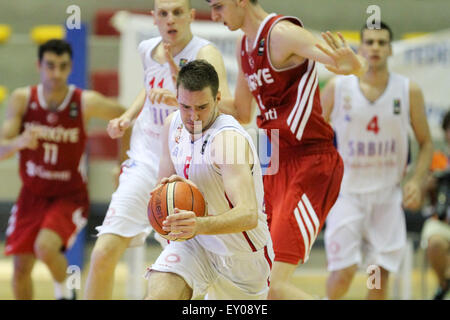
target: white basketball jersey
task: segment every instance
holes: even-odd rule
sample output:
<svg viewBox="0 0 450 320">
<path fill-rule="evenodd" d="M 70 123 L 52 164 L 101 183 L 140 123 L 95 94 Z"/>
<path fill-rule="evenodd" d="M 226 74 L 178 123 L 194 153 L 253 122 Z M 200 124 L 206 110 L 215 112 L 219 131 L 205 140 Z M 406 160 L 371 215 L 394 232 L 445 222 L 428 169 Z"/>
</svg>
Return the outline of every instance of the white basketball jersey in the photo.
<svg viewBox="0 0 450 320">
<path fill-rule="evenodd" d="M 262 249 L 271 242 L 267 222 L 267 217 L 263 210 L 263 202 L 264 194 L 261 168 L 257 156 L 258 154 L 251 138 L 238 122 L 232 116 L 221 114 L 210 128 L 203 132 L 202 136 L 192 142 L 190 133 L 185 129 L 178 110 L 174 115 L 170 128 L 168 140 L 171 157 L 177 174 L 194 182 L 203 194 L 208 204 L 208 215 L 218 215 L 230 210 L 232 205 L 226 194 L 220 171 L 213 163 L 211 156 L 211 143 L 218 134 L 226 130 L 236 131 L 248 141 L 255 161 L 252 171 L 258 206 L 258 227 L 245 232 L 215 235 L 199 235 L 195 237 L 205 249 L 220 255 L 229 255 L 239 252 L 250 252 Z"/>
<path fill-rule="evenodd" d="M 359 79 L 355 76 L 337 76 L 335 86 L 335 101 L 331 119 L 336 135 L 338 149 L 344 161 L 344 175 L 341 187 L 342 192 L 360 193 L 371 192 L 399 184 L 403 178 L 407 164 L 408 152 L 408 131 L 410 127 L 409 92 L 409 80 L 405 77 L 391 72 L 386 89 L 378 99 L 372 103 L 364 96 L 359 86 Z"/>
<path fill-rule="evenodd" d="M 143 108 L 137 118 L 133 127 L 128 156 L 133 159 L 145 162 L 158 168 L 161 151 L 161 144 L 159 138 L 165 118 L 178 108 L 161 104 L 152 104 L 146 96 Z M 164 88 L 176 93 L 176 88 L 173 82 L 168 62 L 162 65 L 154 60 L 152 56 L 153 51 L 162 40 L 161 36 L 143 41 L 139 44 L 138 50 L 141 56 L 144 69 L 144 84 L 147 94 L 153 88 Z M 211 43 L 201 38 L 194 36 L 184 49 L 174 57 L 175 63 L 181 67 L 190 61 L 195 60 L 200 49 Z"/>
</svg>

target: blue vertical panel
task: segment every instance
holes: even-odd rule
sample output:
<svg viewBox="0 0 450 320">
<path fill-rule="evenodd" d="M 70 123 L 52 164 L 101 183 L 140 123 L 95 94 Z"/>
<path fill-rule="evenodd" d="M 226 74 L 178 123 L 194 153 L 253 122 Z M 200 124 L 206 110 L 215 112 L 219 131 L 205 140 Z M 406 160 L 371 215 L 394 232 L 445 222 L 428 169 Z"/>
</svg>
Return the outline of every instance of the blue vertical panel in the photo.
<svg viewBox="0 0 450 320">
<path fill-rule="evenodd" d="M 71 44 L 73 53 L 73 59 L 72 72 L 69 77 L 68 82 L 75 85 L 80 88 L 85 89 L 87 86 L 88 62 L 88 40 L 87 27 L 85 23 L 82 23 L 80 29 L 68 29 L 66 26 L 66 40 Z M 86 239 L 86 226 L 79 233 L 73 246 L 66 253 L 66 257 L 68 261 L 68 265 L 77 265 L 81 270 L 84 263 L 84 250 Z"/>
</svg>

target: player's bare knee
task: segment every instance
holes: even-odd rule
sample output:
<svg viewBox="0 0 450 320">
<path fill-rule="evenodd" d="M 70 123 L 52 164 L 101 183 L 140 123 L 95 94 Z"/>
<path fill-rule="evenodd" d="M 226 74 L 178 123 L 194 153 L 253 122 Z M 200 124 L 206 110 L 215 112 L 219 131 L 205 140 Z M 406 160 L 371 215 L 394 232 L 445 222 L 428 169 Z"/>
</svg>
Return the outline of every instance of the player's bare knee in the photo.
<svg viewBox="0 0 450 320">
<path fill-rule="evenodd" d="M 44 262 L 48 262 L 50 261 L 60 252 L 61 248 L 57 248 L 54 244 L 44 241 L 36 241 L 34 246 L 34 250 L 37 258 L 42 261 Z"/>
<path fill-rule="evenodd" d="M 161 272 L 153 270 L 149 273 L 147 293 L 145 299 L 146 300 L 188 300 L 192 298 L 192 290 L 182 277 L 174 273 L 166 272 Z"/>
<path fill-rule="evenodd" d="M 338 286 L 345 287 L 349 286 L 356 272 L 357 268 L 356 266 L 350 266 L 350 267 L 339 270 L 333 271 L 331 274 L 331 279 L 332 277 L 334 283 Z"/>
<path fill-rule="evenodd" d="M 31 275 L 34 263 L 29 259 L 14 258 L 14 277 L 17 278 L 25 277 Z"/>
<path fill-rule="evenodd" d="M 445 251 L 448 250 L 448 243 L 443 237 L 436 235 L 435 236 L 431 236 L 428 241 L 428 250 L 430 253 L 439 252 Z"/>
<path fill-rule="evenodd" d="M 122 252 L 119 245 L 115 242 L 102 240 L 98 239 L 96 243 L 92 252 L 91 257 L 91 261 L 97 268 L 106 267 L 113 265 L 115 265 L 120 257 Z"/>
<path fill-rule="evenodd" d="M 283 293 L 285 290 L 286 283 L 285 283 L 282 281 L 278 281 L 274 282 L 271 282 L 269 288 L 268 296 L 267 299 L 270 300 L 278 300 L 283 299 L 284 296 Z"/>
</svg>

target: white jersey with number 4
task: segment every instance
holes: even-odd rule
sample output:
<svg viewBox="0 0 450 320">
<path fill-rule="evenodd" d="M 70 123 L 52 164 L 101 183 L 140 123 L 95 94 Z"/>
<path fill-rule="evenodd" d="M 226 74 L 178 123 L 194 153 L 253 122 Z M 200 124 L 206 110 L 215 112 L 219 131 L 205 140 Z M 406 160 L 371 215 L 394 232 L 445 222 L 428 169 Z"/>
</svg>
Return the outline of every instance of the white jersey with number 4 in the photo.
<svg viewBox="0 0 450 320">
<path fill-rule="evenodd" d="M 363 193 L 375 191 L 399 184 L 404 176 L 408 157 L 408 132 L 410 127 L 409 90 L 409 80 L 405 77 L 394 73 L 390 73 L 387 87 L 380 97 L 374 102 L 370 102 L 363 94 L 360 88 L 358 78 L 354 76 L 340 76 L 336 77 L 335 87 L 334 106 L 331 116 L 331 121 L 336 132 L 337 146 L 344 161 L 344 175 L 341 187 L 341 192 L 354 193 Z"/>
<path fill-rule="evenodd" d="M 231 130 L 239 133 L 243 140 L 235 140 L 239 150 L 238 159 L 245 156 L 244 147 L 247 140 L 255 161 L 252 171 L 254 185 L 258 207 L 258 224 L 256 228 L 244 232 L 214 235 L 198 235 L 194 238 L 206 249 L 217 254 L 226 256 L 241 252 L 255 252 L 263 249 L 267 254 L 272 248 L 270 235 L 265 214 L 263 210 L 263 200 L 264 196 L 262 176 L 262 171 L 257 156 L 258 154 L 251 138 L 238 122 L 232 116 L 221 114 L 210 128 L 203 132 L 202 136 L 192 142 L 190 133 L 184 128 L 179 112 L 176 112 L 172 120 L 168 138 L 169 150 L 177 175 L 187 178 L 196 184 L 208 203 L 208 215 L 218 215 L 228 211 L 232 208 L 232 204 L 225 191 L 220 169 L 214 164 L 221 160 L 233 159 L 229 152 L 223 156 L 216 152 L 213 160 L 211 154 L 211 144 L 220 132 Z M 241 158 L 244 164 L 245 158 Z"/>
<path fill-rule="evenodd" d="M 144 71 L 144 85 L 147 94 L 143 108 L 137 118 L 133 128 L 128 155 L 131 159 L 141 161 L 153 166 L 157 169 L 159 165 L 159 160 L 161 152 L 161 144 L 159 138 L 165 118 L 178 108 L 161 104 L 152 104 L 148 98 L 149 91 L 154 88 L 162 88 L 167 89 L 175 93 L 176 89 L 172 79 L 170 68 L 168 63 L 160 64 L 152 58 L 152 54 L 157 45 L 162 41 L 162 37 L 156 37 L 140 42 L 138 49 L 142 60 Z M 176 64 L 181 67 L 190 61 L 195 60 L 198 54 L 199 50 L 212 43 L 204 39 L 194 36 L 182 51 L 173 57 Z"/>
</svg>

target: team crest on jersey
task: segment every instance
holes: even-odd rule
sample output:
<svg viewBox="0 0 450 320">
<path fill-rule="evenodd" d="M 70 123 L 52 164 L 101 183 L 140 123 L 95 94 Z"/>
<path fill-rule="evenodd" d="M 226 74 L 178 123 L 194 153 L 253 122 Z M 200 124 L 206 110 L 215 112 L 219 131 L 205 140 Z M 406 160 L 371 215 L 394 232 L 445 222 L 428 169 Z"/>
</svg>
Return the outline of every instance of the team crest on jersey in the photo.
<svg viewBox="0 0 450 320">
<path fill-rule="evenodd" d="M 37 108 L 37 103 L 36 102 L 32 102 L 30 106 L 30 107 L 32 110 L 36 110 Z"/>
<path fill-rule="evenodd" d="M 180 124 L 177 128 L 176 130 L 175 139 L 174 139 L 177 144 L 179 144 L 181 137 L 183 126 L 183 124 Z"/>
<path fill-rule="evenodd" d="M 394 99 L 393 106 L 393 112 L 396 116 L 397 115 L 401 113 L 401 104 L 400 99 Z"/>
<path fill-rule="evenodd" d="M 187 64 L 188 60 L 188 59 L 181 58 L 179 64 L 180 67 L 182 67 Z"/>
<path fill-rule="evenodd" d="M 46 119 L 47 117 L 47 122 L 50 124 L 55 124 L 58 120 L 58 115 L 56 113 L 52 112 L 50 112 L 49 114 L 48 112 Z"/>
<path fill-rule="evenodd" d="M 248 57 L 248 61 L 251 68 L 254 69 L 255 65 L 253 57 L 250 55 Z"/>
<path fill-rule="evenodd" d="M 261 40 L 259 44 L 258 52 L 258 56 L 262 56 L 264 52 L 264 50 L 265 38 L 261 39 Z"/>
<path fill-rule="evenodd" d="M 71 118 L 76 118 L 78 115 L 78 111 L 77 104 L 76 102 L 72 102 L 70 105 L 70 107 L 69 114 Z"/>
</svg>

